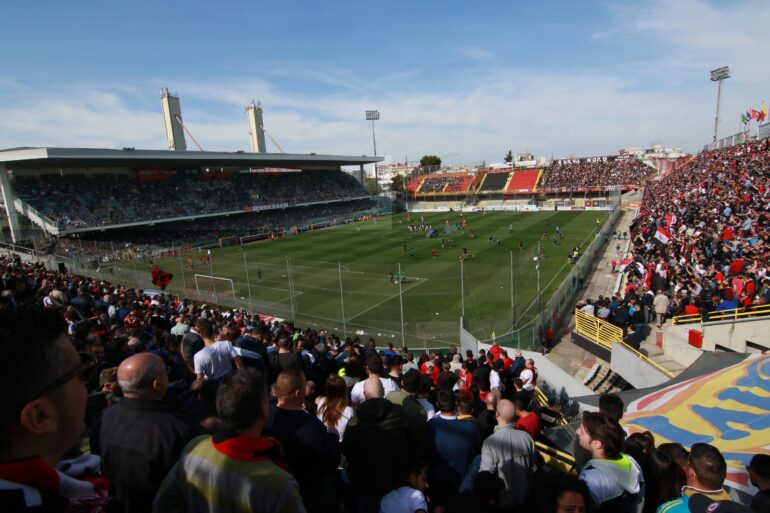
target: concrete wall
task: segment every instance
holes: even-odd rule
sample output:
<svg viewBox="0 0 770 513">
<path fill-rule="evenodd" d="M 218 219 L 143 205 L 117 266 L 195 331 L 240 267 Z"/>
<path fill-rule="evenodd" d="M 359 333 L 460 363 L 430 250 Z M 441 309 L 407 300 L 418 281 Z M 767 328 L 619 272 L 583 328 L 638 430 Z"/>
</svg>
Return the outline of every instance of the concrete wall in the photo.
<svg viewBox="0 0 770 513">
<path fill-rule="evenodd" d="M 664 354 L 681 365 L 688 366 L 695 361 L 702 351 L 717 351 L 717 346 L 740 353 L 753 352 L 759 351 L 746 345 L 747 341 L 761 346 L 770 348 L 770 318 L 765 317 L 732 321 L 722 321 L 707 323 L 697 323 L 681 325 L 666 325 L 663 334 L 663 346 Z M 698 349 L 688 344 L 690 330 L 702 331 L 703 335 L 702 349 Z"/>
<path fill-rule="evenodd" d="M 638 355 L 621 344 L 613 343 L 612 348 L 610 364 L 610 368 L 637 389 L 660 385 L 668 381 L 670 377 L 642 359 Z"/>
</svg>

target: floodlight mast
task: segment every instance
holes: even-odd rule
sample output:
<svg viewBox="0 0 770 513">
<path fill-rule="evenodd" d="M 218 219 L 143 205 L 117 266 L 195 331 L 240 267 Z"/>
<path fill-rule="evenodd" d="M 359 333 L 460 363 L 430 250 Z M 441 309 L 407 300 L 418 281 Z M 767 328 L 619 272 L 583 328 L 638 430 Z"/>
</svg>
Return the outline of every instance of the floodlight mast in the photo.
<svg viewBox="0 0 770 513">
<path fill-rule="evenodd" d="M 730 77 L 729 67 L 725 66 L 712 70 L 710 73 L 710 80 L 718 83 L 718 87 L 716 109 L 715 121 L 713 139 L 713 143 L 716 143 L 718 139 L 718 132 L 720 108 L 721 92 L 722 81 Z"/>
<path fill-rule="evenodd" d="M 372 125 L 373 148 L 375 158 L 377 155 L 376 142 L 375 131 L 375 127 L 374 122 L 380 119 L 380 115 L 378 110 L 365 110 L 366 121 L 371 121 Z M 374 168 L 375 182 L 377 193 L 379 196 L 379 184 L 377 167 L 377 163 L 375 161 L 373 164 Z"/>
</svg>

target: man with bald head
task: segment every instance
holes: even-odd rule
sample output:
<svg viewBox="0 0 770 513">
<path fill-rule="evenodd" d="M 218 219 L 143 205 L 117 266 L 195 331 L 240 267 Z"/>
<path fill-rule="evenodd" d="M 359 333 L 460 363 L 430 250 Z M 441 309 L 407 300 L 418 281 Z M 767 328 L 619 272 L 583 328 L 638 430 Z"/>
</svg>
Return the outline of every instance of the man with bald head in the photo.
<svg viewBox="0 0 770 513">
<path fill-rule="evenodd" d="M 482 449 L 480 471 L 488 471 L 496 474 L 504 481 L 505 486 L 499 497 L 499 507 L 504 508 L 512 508 L 526 501 L 536 466 L 535 447 L 533 440 L 526 432 L 515 429 L 515 417 L 516 409 L 513 403 L 505 398 L 497 403 L 497 426 L 494 433 L 483 443 Z"/>
<path fill-rule="evenodd" d="M 150 512 L 153 499 L 164 478 L 178 459 L 185 445 L 195 436 L 202 433 L 202 429 L 163 401 L 168 387 L 168 378 L 165 364 L 160 357 L 151 353 L 139 353 L 124 360 L 117 369 L 118 381 L 124 396 L 122 401 L 104 410 L 102 417 L 93 428 L 91 442 L 93 453 L 101 454 L 103 472 L 110 480 L 115 498 L 121 512 Z"/>
<path fill-rule="evenodd" d="M 379 377 L 371 377 L 362 384 L 364 400 L 357 409 L 348 424 L 342 442 L 342 451 L 348 461 L 348 474 L 352 487 L 355 492 L 356 512 L 380 512 L 379 505 L 382 496 L 403 484 L 403 471 L 407 464 L 408 430 L 407 418 L 403 407 L 384 398 L 386 392 Z"/>
</svg>

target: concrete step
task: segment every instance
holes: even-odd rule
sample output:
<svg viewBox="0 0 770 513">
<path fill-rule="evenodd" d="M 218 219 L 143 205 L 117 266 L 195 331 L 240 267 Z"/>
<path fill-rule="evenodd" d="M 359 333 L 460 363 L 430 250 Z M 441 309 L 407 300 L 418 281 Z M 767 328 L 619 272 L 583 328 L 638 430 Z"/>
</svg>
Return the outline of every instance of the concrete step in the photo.
<svg viewBox="0 0 770 513">
<path fill-rule="evenodd" d="M 658 365 L 670 372 L 677 374 L 683 371 L 685 367 L 668 357 L 664 355 L 660 355 L 650 358 L 650 359 Z"/>
</svg>

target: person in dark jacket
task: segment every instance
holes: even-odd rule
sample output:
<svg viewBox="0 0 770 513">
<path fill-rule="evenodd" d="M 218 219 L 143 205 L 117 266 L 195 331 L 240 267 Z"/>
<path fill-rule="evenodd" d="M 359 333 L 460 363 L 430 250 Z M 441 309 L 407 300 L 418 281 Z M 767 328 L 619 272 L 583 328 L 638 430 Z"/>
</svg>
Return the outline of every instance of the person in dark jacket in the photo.
<svg viewBox="0 0 770 513">
<path fill-rule="evenodd" d="M 103 411 L 101 419 L 94 424 L 91 442 L 91 452 L 102 456 L 102 469 L 112 486 L 114 497 L 119 511 L 140 513 L 150 511 L 153 499 L 166 475 L 176 462 L 185 446 L 192 438 L 203 433 L 203 429 L 181 413 L 162 401 L 168 388 L 168 379 L 165 365 L 159 356 L 149 353 L 141 353 L 125 359 L 118 368 L 118 381 L 124 396 L 120 402 Z"/>
<path fill-rule="evenodd" d="M 357 408 L 353 417 L 348 423 L 342 445 L 342 451 L 348 461 L 348 476 L 356 498 L 356 511 L 360 513 L 379 512 L 380 500 L 384 495 L 400 486 L 405 478 L 404 473 L 407 461 L 407 419 L 402 407 L 383 398 L 384 388 L 379 380 L 366 380 L 364 387 L 365 401 Z"/>
<path fill-rule="evenodd" d="M 273 387 L 273 393 L 278 399 L 277 404 L 271 404 L 268 419 L 263 430 L 264 434 L 278 440 L 284 449 L 288 470 L 297 480 L 305 509 L 310 513 L 337 512 L 336 482 L 340 456 L 339 439 L 337 434 L 329 433 L 322 421 L 304 410 L 307 381 L 301 367 L 294 368 L 280 372 Z"/>
</svg>

